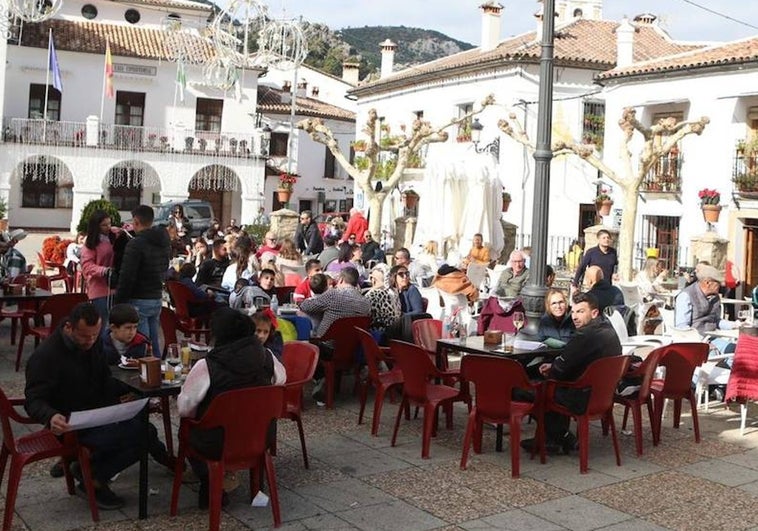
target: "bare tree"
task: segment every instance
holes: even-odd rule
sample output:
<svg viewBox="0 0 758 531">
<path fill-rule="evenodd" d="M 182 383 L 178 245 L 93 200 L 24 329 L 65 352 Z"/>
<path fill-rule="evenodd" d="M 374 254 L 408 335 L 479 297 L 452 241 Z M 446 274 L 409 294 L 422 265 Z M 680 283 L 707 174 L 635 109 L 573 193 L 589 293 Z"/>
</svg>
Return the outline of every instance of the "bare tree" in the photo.
<svg viewBox="0 0 758 531">
<path fill-rule="evenodd" d="M 380 234 L 382 214 L 385 199 L 400 182 L 410 160 L 417 157 L 423 146 L 431 143 L 447 141 L 448 137 L 447 128 L 457 125 L 467 123 L 495 101 L 493 95 L 489 95 L 481 103 L 481 108 L 449 121 L 440 127 L 431 125 L 429 121 L 415 120 L 409 131 L 405 130 L 400 135 L 389 137 L 390 142 L 380 142 L 380 132 L 377 127 L 378 115 L 374 108 L 369 111 L 366 124 L 362 131 L 367 139 L 367 145 L 362 159 L 357 156 L 353 163 L 346 157 L 329 127 L 325 125 L 321 119 L 311 118 L 300 121 L 296 126 L 308 134 L 315 141 L 328 147 L 337 161 L 355 181 L 364 193 L 368 201 L 371 214 L 369 228 L 376 238 Z M 381 176 L 383 181 L 381 189 L 377 191 L 372 182 Z M 378 175 L 379 171 L 389 169 L 388 175 Z M 359 159 L 363 163 L 360 169 L 356 163 Z M 387 161 L 394 162 L 394 166 L 387 165 Z"/>
<path fill-rule="evenodd" d="M 668 155 L 671 150 L 681 139 L 690 134 L 700 135 L 710 120 L 705 116 L 696 121 L 678 121 L 672 117 L 662 119 L 650 127 L 644 125 L 637 120 L 635 109 L 625 108 L 618 123 L 623 132 L 623 141 L 620 146 L 621 166 L 618 170 L 609 166 L 598 155 L 594 145 L 574 142 L 557 142 L 552 147 L 554 155 L 573 153 L 601 172 L 623 190 L 623 213 L 619 236 L 619 272 L 622 280 L 629 281 L 632 277 L 632 260 L 634 253 L 634 232 L 640 187 L 645 177 L 663 155 Z M 513 112 L 507 120 L 501 120 L 498 125 L 502 131 L 518 142 L 532 149 L 535 148 Z M 644 142 L 635 168 L 630 147 L 635 131 L 642 135 Z"/>
</svg>

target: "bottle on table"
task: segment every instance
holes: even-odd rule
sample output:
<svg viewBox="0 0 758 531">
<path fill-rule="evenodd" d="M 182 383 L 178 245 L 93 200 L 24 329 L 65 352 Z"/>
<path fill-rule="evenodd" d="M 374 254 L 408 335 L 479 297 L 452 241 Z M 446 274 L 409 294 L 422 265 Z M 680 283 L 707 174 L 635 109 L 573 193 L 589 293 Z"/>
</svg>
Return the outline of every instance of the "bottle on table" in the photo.
<svg viewBox="0 0 758 531">
<path fill-rule="evenodd" d="M 278 315 L 279 303 L 278 298 L 276 294 L 275 294 L 271 297 L 270 304 L 270 308 L 274 315 Z"/>
</svg>

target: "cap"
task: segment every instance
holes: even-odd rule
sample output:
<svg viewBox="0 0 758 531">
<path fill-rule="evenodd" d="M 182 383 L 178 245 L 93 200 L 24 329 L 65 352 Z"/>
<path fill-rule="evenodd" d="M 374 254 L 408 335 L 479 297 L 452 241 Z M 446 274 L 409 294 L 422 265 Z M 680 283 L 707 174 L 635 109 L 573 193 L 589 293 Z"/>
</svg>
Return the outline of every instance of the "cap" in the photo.
<svg viewBox="0 0 758 531">
<path fill-rule="evenodd" d="M 9 238 L 12 240 L 20 241 L 27 237 L 27 233 L 22 229 L 15 229 L 9 233 Z"/>
<path fill-rule="evenodd" d="M 697 278 L 700 280 L 711 279 L 723 283 L 724 281 L 724 273 L 712 266 L 706 265 L 701 265 L 696 270 Z"/>
</svg>

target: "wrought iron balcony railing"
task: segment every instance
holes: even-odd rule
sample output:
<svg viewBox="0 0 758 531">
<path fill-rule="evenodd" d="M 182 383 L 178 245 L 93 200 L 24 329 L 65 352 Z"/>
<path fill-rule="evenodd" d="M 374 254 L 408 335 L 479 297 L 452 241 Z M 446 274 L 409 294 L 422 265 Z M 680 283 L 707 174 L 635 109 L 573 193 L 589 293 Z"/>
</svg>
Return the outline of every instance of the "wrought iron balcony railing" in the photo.
<svg viewBox="0 0 758 531">
<path fill-rule="evenodd" d="M 640 188 L 641 191 L 651 193 L 680 193 L 682 183 L 681 174 L 681 170 L 683 159 L 677 147 L 674 147 L 669 154 L 660 156 L 643 181 Z"/>
</svg>

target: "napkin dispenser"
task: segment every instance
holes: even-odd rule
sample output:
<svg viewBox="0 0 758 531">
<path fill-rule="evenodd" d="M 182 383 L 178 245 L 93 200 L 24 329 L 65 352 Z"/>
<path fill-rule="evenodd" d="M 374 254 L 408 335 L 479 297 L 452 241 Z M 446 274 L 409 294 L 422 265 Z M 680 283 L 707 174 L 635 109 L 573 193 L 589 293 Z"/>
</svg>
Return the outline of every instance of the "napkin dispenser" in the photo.
<svg viewBox="0 0 758 531">
<path fill-rule="evenodd" d="M 503 332 L 499 330 L 489 330 L 484 332 L 484 343 L 490 345 L 495 344 L 499 344 L 502 342 Z"/>
<path fill-rule="evenodd" d="M 154 357 L 144 357 L 139 359 L 140 380 L 144 387 L 161 387 L 161 359 Z"/>
</svg>

